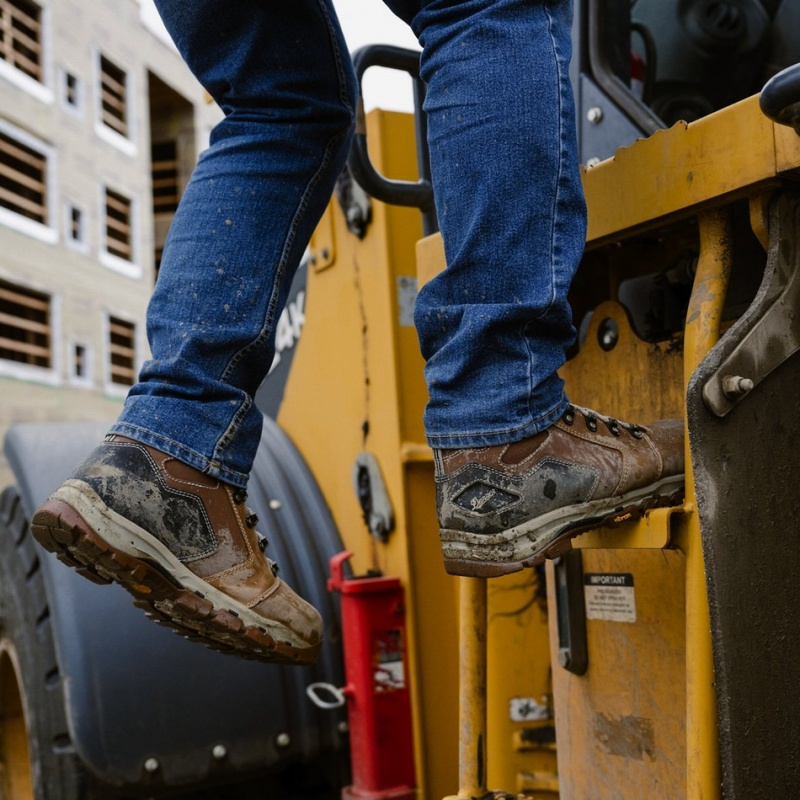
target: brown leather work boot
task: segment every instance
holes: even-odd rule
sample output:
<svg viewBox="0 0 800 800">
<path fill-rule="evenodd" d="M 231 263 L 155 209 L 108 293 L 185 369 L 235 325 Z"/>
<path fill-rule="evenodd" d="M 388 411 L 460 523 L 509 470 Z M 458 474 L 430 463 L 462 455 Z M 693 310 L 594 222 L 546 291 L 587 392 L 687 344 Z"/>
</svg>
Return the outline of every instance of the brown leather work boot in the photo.
<svg viewBox="0 0 800 800">
<path fill-rule="evenodd" d="M 454 575 L 485 577 L 504 575 L 560 555 L 571 549 L 571 539 L 582 532 L 640 516 L 653 507 L 673 505 L 681 501 L 684 489 L 683 422 L 669 419 L 646 427 L 621 422 L 571 405 L 559 421 L 547 430 L 520 442 L 483 448 L 434 451 L 440 533 L 446 570 Z"/>
<path fill-rule="evenodd" d="M 224 484 L 153 448 L 113 434 L 104 441 L 60 488 L 37 510 L 32 519 L 32 534 L 43 546 L 90 579 L 103 583 L 116 581 L 135 597 L 135 603 L 188 638 L 199 639 L 216 649 L 270 662 L 309 664 L 315 660 L 321 644 L 322 623 L 319 613 L 276 576 L 277 568 L 262 552 L 267 542 L 255 531 L 256 517 L 245 505 L 246 491 Z"/>
</svg>

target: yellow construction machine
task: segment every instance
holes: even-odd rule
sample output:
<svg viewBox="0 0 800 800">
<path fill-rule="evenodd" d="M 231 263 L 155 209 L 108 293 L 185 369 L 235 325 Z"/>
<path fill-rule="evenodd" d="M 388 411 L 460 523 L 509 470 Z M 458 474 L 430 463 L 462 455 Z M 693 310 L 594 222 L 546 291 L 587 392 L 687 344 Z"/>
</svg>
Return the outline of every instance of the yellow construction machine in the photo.
<svg viewBox="0 0 800 800">
<path fill-rule="evenodd" d="M 269 414 L 250 492 L 287 580 L 324 611 L 328 642 L 317 667 L 297 669 L 248 664 L 185 642 L 141 619 L 124 593 L 74 578 L 33 545 L 24 522 L 37 502 L 96 439 L 99 426 L 72 426 L 55 438 L 47 425 L 12 430 L 5 448 L 19 480 L 0 497 L 0 767 L 8 800 L 125 797 L 341 797 L 358 800 L 524 797 L 536 800 L 787 800 L 800 797 L 800 694 L 795 686 L 800 653 L 800 490 L 800 416 L 792 398 L 800 379 L 800 295 L 800 186 L 800 4 L 795 0 L 582 0 L 576 3 L 574 79 L 589 222 L 586 252 L 570 296 L 579 335 L 562 372 L 571 398 L 635 421 L 684 418 L 688 435 L 685 502 L 576 537 L 573 550 L 544 566 L 497 579 L 453 578 L 443 571 L 437 530 L 432 459 L 421 424 L 427 391 L 411 312 L 418 287 L 445 266 L 427 174 L 423 116 L 375 110 L 361 120 L 352 162 L 312 240 L 305 268 L 278 327 L 278 363 L 258 398 Z M 406 70 L 422 97 L 417 53 L 375 46 L 355 54 L 359 76 L 374 65 Z M 109 636 L 110 613 L 125 630 Z M 63 441 L 57 454 L 42 445 Z"/>
</svg>

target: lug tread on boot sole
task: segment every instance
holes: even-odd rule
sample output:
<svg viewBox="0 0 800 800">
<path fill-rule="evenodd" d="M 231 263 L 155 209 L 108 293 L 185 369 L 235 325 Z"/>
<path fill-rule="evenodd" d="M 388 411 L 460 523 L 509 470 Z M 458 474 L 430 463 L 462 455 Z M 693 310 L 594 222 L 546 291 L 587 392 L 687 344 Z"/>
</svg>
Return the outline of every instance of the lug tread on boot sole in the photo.
<svg viewBox="0 0 800 800">
<path fill-rule="evenodd" d="M 444 559 L 445 570 L 450 574 L 455 576 L 491 578 L 515 573 L 527 567 L 532 567 L 542 564 L 545 560 L 558 558 L 573 549 L 572 540 L 583 533 L 600 528 L 614 528 L 623 523 L 620 517 L 624 515 L 624 521 L 640 518 L 652 509 L 677 505 L 683 502 L 685 491 L 683 487 L 671 494 L 646 496 L 636 503 L 617 506 L 607 510 L 602 514 L 591 517 L 585 517 L 566 524 L 555 532 L 548 542 L 532 555 L 520 560 L 498 561 L 451 557 L 445 552 Z M 479 546 L 471 546 L 472 551 L 479 550 Z"/>
<path fill-rule="evenodd" d="M 100 584 L 118 583 L 132 595 L 134 604 L 154 621 L 172 630 L 187 639 L 200 642 L 217 651 L 266 662 L 303 665 L 315 663 L 320 645 L 299 650 L 288 643 L 278 641 L 261 628 L 245 624 L 234 610 L 216 607 L 206 598 L 179 585 L 154 564 L 115 549 L 95 533 L 75 510 L 61 500 L 51 498 L 36 512 L 31 528 L 34 537 L 44 548 L 92 582 Z"/>
</svg>

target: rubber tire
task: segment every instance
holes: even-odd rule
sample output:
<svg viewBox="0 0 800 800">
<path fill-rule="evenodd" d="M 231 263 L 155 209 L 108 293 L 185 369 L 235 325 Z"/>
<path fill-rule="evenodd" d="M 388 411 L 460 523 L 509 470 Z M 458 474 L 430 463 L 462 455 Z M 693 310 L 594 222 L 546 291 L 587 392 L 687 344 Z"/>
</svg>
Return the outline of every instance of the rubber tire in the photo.
<svg viewBox="0 0 800 800">
<path fill-rule="evenodd" d="M 64 683 L 60 675 L 51 626 L 50 615 L 37 545 L 31 537 L 16 487 L 7 487 L 0 495 L 0 639 L 8 639 L 15 650 L 19 665 L 19 686 L 25 713 L 35 800 L 83 800 L 94 797 L 89 777 L 72 747 L 65 716 Z"/>
<path fill-rule="evenodd" d="M 12 486 L 0 492 L 0 638 L 9 640 L 16 654 L 19 666 L 19 686 L 25 711 L 29 753 L 33 777 L 35 800 L 111 800 L 148 797 L 154 800 L 163 795 L 139 787 L 115 788 L 96 779 L 85 767 L 72 746 L 65 713 L 64 682 L 59 671 L 40 556 L 49 557 L 32 538 L 16 487 Z M 287 769 L 284 773 L 255 776 L 214 788 L 194 787 L 185 791 L 174 789 L 163 794 L 173 800 L 246 800 L 274 797 L 283 800 L 338 800 L 341 786 L 347 781 L 346 767 L 340 758 L 333 758 L 333 766 L 324 762 Z"/>
</svg>

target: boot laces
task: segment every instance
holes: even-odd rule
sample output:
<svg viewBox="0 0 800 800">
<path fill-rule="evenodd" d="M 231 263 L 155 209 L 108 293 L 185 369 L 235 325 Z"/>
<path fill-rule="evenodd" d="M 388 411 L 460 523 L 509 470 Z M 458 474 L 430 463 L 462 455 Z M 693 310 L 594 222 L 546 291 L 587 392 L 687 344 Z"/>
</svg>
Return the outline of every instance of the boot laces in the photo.
<svg viewBox="0 0 800 800">
<path fill-rule="evenodd" d="M 248 528 L 254 529 L 259 549 L 265 556 L 273 575 L 277 575 L 279 571 L 279 566 L 275 561 L 266 556 L 266 551 L 269 545 L 267 538 L 255 528 L 259 521 L 258 515 L 252 509 L 245 505 L 245 523 Z M 244 504 L 248 496 L 246 490 L 241 488 L 236 488 L 233 493 L 233 500 L 238 505 Z"/>
<path fill-rule="evenodd" d="M 617 436 L 621 436 L 621 429 L 627 430 L 634 438 L 641 439 L 644 435 L 644 430 L 638 425 L 621 421 L 598 413 L 593 410 L 570 404 L 562 416 L 563 421 L 570 426 L 574 423 L 576 413 L 580 413 L 585 418 L 587 428 L 593 432 L 597 430 L 598 420 L 604 423 L 612 435 Z"/>
</svg>

